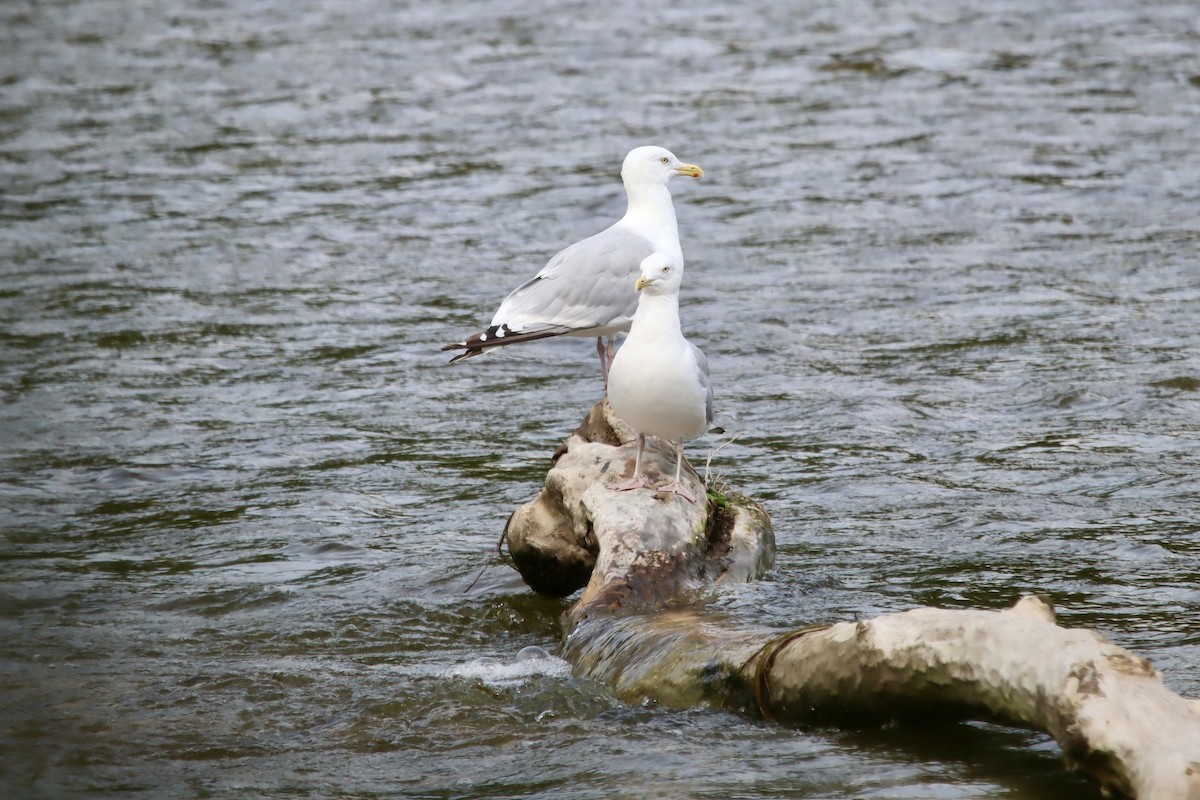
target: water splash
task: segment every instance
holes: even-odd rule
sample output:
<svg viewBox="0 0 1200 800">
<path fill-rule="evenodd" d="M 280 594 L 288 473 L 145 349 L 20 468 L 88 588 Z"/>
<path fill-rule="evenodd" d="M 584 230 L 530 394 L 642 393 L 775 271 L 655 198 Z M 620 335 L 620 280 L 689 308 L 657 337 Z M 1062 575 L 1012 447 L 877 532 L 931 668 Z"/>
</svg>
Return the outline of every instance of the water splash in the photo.
<svg viewBox="0 0 1200 800">
<path fill-rule="evenodd" d="M 482 656 L 465 663 L 448 668 L 442 673 L 447 677 L 475 680 L 494 687 L 500 687 L 518 685 L 540 677 L 569 677 L 571 673 L 570 665 L 563 659 L 553 656 L 541 647 L 527 646 L 519 651 L 512 659 L 506 660 L 489 656 Z"/>
</svg>

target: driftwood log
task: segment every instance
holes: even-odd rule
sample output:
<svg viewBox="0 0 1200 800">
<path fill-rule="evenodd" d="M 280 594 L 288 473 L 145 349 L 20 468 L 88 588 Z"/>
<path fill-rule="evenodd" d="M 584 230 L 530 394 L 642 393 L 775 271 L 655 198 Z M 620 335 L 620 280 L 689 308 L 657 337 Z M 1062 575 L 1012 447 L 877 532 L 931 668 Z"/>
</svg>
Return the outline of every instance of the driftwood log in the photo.
<svg viewBox="0 0 1200 800">
<path fill-rule="evenodd" d="M 1161 800 L 1200 800 L 1200 702 L 1170 692 L 1149 662 L 1087 630 L 1058 627 L 1049 601 L 1029 595 L 1004 611 L 920 608 L 861 621 L 798 628 L 792 631 L 737 630 L 704 620 L 701 601 L 714 584 L 753 581 L 773 565 L 774 541 L 769 518 L 757 504 L 722 487 L 699 504 L 645 490 L 617 493 L 606 488 L 631 474 L 634 435 L 601 401 L 558 452 L 541 495 L 513 513 L 505 530 L 513 559 L 529 586 L 540 593 L 563 597 L 583 588 L 580 598 L 565 614 L 563 654 L 577 673 L 607 682 L 618 696 L 633 703 L 647 700 L 675 707 L 708 705 L 786 723 L 946 717 L 981 719 L 1048 732 L 1060 745 L 1067 768 L 1092 776 L 1105 796 Z M 645 472 L 651 483 L 666 482 L 674 471 L 670 446 L 648 441 Z M 684 469 L 696 497 L 705 498 L 705 486 L 695 471 Z"/>
</svg>

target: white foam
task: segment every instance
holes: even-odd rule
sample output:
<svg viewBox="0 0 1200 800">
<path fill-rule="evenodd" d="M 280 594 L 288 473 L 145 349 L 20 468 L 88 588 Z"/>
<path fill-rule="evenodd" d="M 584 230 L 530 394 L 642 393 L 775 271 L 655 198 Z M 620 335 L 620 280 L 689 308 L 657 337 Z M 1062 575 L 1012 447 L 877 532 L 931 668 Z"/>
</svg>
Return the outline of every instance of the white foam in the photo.
<svg viewBox="0 0 1200 800">
<path fill-rule="evenodd" d="M 532 678 L 545 676 L 566 677 L 571 674 L 570 665 L 562 659 L 551 655 L 541 648 L 535 647 L 527 647 L 517 653 L 513 659 L 507 660 L 487 656 L 479 657 L 468 662 L 450 667 L 443 671 L 444 676 L 478 680 L 490 685 L 508 685 L 522 683 Z"/>
</svg>

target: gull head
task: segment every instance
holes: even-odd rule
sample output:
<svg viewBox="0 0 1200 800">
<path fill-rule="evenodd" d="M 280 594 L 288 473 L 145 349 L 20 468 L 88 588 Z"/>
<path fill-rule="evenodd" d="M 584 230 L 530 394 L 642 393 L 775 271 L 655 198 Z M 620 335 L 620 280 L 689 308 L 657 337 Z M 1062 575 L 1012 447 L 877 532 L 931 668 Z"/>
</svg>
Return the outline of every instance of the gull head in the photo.
<svg viewBox="0 0 1200 800">
<path fill-rule="evenodd" d="M 677 259 L 662 253 L 655 253 L 641 261 L 641 273 L 634 285 L 636 290 L 652 296 L 665 295 L 678 292 L 681 284 L 683 273 L 683 265 Z"/>
<path fill-rule="evenodd" d="M 630 151 L 624 160 L 621 172 L 624 183 L 647 183 L 666 185 L 674 176 L 681 175 L 697 178 L 703 176 L 703 171 L 699 166 L 680 161 L 674 154 L 664 148 L 655 146 L 641 146 Z"/>
</svg>

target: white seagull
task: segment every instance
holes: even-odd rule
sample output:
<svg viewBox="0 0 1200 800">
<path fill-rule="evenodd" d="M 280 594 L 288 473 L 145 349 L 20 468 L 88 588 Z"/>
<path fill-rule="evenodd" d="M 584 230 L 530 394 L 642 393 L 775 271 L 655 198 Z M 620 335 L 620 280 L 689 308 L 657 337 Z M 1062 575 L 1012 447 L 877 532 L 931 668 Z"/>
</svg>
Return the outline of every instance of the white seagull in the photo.
<svg viewBox="0 0 1200 800">
<path fill-rule="evenodd" d="M 713 424 L 713 396 L 706 356 L 685 338 L 681 330 L 679 312 L 679 293 L 683 272 L 682 262 L 666 254 L 656 253 L 644 259 L 635 288 L 641 293 L 629 336 L 616 354 L 609 372 L 608 399 L 614 413 L 638 432 L 638 443 L 633 475 L 629 482 L 608 487 L 619 492 L 648 486 L 642 475 L 641 464 L 647 434 L 673 441 L 676 453 L 675 481 L 654 490 L 674 493 L 695 504 L 696 498 L 680 484 L 684 442 L 708 432 Z"/>
<path fill-rule="evenodd" d="M 487 329 L 458 342 L 446 345 L 441 350 L 466 350 L 453 357 L 450 363 L 481 354 L 488 348 L 562 335 L 597 337 L 597 349 L 605 382 L 615 349 L 615 334 L 630 330 L 631 319 L 637 306 L 637 294 L 630 289 L 644 258 L 659 251 L 683 265 L 675 212 L 667 183 L 678 174 L 699 178 L 704 174 L 701 167 L 680 161 L 672 152 L 657 146 L 641 146 L 630 151 L 623 163 L 621 173 L 628 201 L 626 214 L 610 227 L 557 253 L 534 277 L 510 293 L 501 304 Z M 607 349 L 603 337 L 610 337 Z"/>
</svg>

